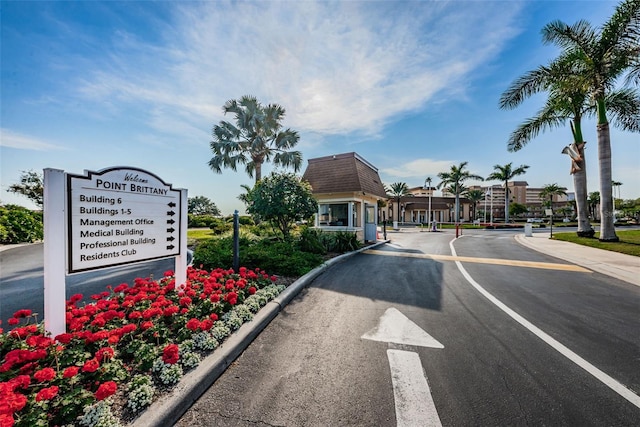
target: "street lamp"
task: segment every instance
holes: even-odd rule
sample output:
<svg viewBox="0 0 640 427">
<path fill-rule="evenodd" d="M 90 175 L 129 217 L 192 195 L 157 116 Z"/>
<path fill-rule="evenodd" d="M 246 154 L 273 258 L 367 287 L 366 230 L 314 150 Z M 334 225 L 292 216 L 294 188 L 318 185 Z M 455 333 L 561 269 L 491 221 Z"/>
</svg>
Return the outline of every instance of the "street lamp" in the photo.
<svg viewBox="0 0 640 427">
<path fill-rule="evenodd" d="M 428 230 L 432 231 L 431 230 L 431 184 L 432 180 L 431 177 L 427 177 L 425 181 L 425 188 L 427 189 L 429 201 L 428 202 L 428 221 L 427 219 L 428 226 Z"/>
</svg>

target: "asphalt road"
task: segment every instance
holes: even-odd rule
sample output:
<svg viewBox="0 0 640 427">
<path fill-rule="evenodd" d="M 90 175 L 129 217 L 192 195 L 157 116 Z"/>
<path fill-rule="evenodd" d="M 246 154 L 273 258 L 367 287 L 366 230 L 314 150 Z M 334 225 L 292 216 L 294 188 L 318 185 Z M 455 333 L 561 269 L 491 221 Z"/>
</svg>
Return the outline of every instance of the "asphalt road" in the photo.
<svg viewBox="0 0 640 427">
<path fill-rule="evenodd" d="M 452 233 L 389 233 L 392 243 L 374 251 L 357 255 L 325 272 L 288 305 L 178 422 L 178 426 L 397 426 L 402 417 L 422 416 L 421 411 L 397 383 L 402 375 L 391 367 L 391 353 L 417 354 L 417 362 L 405 376 L 405 382 L 427 383 L 440 424 L 453 426 L 480 425 L 639 425 L 640 408 L 577 364 L 583 359 L 637 395 L 640 391 L 639 363 L 640 359 L 640 289 L 609 277 L 579 269 L 546 255 L 529 250 L 514 241 L 512 233 L 492 231 L 466 232 L 451 245 Z M 381 319 L 394 308 L 437 341 L 444 348 L 370 340 L 362 337 L 383 331 Z M 471 284 L 470 280 L 549 336 L 550 345 L 514 319 Z M 552 343 L 563 345 L 569 350 L 563 354 Z M 463 274 L 455 261 L 459 260 L 467 275 Z M 452 257 L 452 245 L 458 257 Z"/>
<path fill-rule="evenodd" d="M 43 320 L 44 311 L 44 287 L 43 244 L 33 244 L 8 249 L 0 252 L 0 313 L 1 327 L 6 331 L 13 328 L 6 322 L 18 309 L 30 309 L 35 313 L 39 314 L 38 320 Z M 70 275 L 66 278 L 66 299 L 75 294 L 82 294 L 88 301 L 90 296 L 106 290 L 108 285 L 116 286 L 122 283 L 133 284 L 134 279 L 140 277 L 161 277 L 164 272 L 174 268 L 174 262 L 172 258 L 147 262 Z"/>
</svg>

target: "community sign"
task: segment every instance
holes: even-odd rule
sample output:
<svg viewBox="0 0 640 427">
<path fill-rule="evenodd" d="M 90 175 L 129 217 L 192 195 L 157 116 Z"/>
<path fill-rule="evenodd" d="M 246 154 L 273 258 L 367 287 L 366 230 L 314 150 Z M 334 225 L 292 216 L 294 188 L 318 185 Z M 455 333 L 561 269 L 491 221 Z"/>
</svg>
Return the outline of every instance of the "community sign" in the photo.
<svg viewBox="0 0 640 427">
<path fill-rule="evenodd" d="M 83 175 L 67 174 L 68 265 L 67 272 L 72 273 L 129 263 L 180 255 L 181 240 L 180 225 L 182 220 L 181 190 L 175 189 L 154 174 L 140 169 L 125 167 L 114 167 L 95 172 L 88 171 Z"/>
</svg>

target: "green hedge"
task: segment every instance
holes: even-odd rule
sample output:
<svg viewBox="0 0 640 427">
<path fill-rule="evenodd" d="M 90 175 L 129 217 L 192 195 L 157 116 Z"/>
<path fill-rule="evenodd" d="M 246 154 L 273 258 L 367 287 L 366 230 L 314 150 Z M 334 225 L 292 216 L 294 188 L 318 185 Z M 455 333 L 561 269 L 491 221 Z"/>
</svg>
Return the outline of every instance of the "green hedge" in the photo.
<svg viewBox="0 0 640 427">
<path fill-rule="evenodd" d="M 19 205 L 5 205 L 0 207 L 0 243 L 6 244 L 25 243 L 29 243 L 43 239 L 43 219 L 42 212 L 32 211 Z"/>
</svg>

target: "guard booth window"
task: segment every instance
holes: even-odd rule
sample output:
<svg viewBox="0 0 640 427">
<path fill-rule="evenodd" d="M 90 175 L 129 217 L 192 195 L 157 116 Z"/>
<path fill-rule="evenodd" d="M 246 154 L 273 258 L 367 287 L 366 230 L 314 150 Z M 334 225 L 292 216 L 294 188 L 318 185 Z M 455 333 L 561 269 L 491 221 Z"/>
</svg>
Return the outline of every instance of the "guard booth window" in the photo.
<svg viewBox="0 0 640 427">
<path fill-rule="evenodd" d="M 348 226 L 348 203 L 339 203 L 337 204 L 320 204 L 319 206 L 320 218 L 319 225 L 324 226 Z"/>
</svg>

